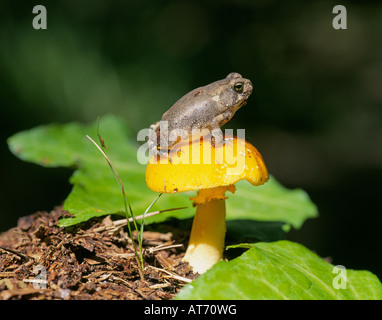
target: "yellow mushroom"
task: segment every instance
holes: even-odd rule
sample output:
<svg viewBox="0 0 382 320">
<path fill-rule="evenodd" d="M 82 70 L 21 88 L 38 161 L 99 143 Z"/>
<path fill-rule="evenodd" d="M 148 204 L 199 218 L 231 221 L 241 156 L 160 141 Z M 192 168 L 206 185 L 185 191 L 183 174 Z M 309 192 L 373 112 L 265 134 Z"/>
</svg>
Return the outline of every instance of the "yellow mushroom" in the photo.
<svg viewBox="0 0 382 320">
<path fill-rule="evenodd" d="M 268 181 L 268 172 L 261 155 L 256 148 L 242 138 L 233 137 L 233 139 L 218 146 L 212 146 L 211 141 L 206 139 L 188 140 L 177 144 L 177 148 L 169 152 L 169 157 L 152 157 L 147 167 L 146 174 L 146 181 L 149 188 L 154 191 L 162 193 L 171 193 L 198 190 L 197 196 L 190 199 L 197 208 L 194 219 L 188 247 L 183 260 L 189 262 L 194 271 L 202 274 L 223 258 L 224 243 L 226 228 L 225 217 L 226 213 L 225 202 L 225 191 L 235 192 L 235 183 L 244 179 L 248 181 L 253 185 L 260 185 Z"/>
</svg>

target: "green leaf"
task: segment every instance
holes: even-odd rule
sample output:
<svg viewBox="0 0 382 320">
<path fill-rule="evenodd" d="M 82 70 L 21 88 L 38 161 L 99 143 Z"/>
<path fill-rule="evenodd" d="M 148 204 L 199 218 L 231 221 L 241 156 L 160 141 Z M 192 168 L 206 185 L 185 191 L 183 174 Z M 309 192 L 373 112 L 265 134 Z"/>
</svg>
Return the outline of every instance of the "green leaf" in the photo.
<svg viewBox="0 0 382 320">
<path fill-rule="evenodd" d="M 259 221 L 247 219 L 228 219 L 226 223 L 227 231 L 227 239 L 233 240 L 236 242 L 263 241 L 267 242 L 280 240 L 285 238 L 285 234 L 287 230 L 284 230 L 286 225 L 284 222 L 263 221 Z"/>
<path fill-rule="evenodd" d="M 47 167 L 57 167 L 61 166 L 78 168 L 69 180 L 74 186 L 64 204 L 64 209 L 69 211 L 74 217 L 62 219 L 59 225 L 68 226 L 83 222 L 93 217 L 111 214 L 119 214 L 125 216 L 122 193 L 106 161 L 99 151 L 86 137 L 87 134 L 97 141 L 96 123 L 85 125 L 71 123 L 66 125 L 56 124 L 41 126 L 15 134 L 7 140 L 11 151 L 22 160 L 32 162 Z M 158 194 L 147 187 L 145 179 L 146 166 L 138 163 L 137 154 L 138 145 L 125 122 L 114 116 L 105 116 L 100 119 L 100 133 L 107 147 L 107 154 L 122 179 L 128 199 L 133 209 L 134 215 L 142 214 Z M 188 198 L 195 193 L 186 193 L 173 195 L 163 195 L 152 210 L 160 210 L 178 207 L 189 207 L 187 209 L 162 213 L 156 216 L 148 218 L 147 222 L 160 222 L 170 217 L 188 218 L 193 216 L 194 211 Z"/>
<path fill-rule="evenodd" d="M 47 167 L 56 167 L 61 166 L 77 168 L 70 180 L 74 186 L 63 206 L 74 216 L 60 221 L 61 226 L 68 226 L 85 221 L 93 217 L 111 214 L 124 214 L 123 198 L 118 185 L 106 161 L 98 150 L 85 136 L 88 135 L 97 141 L 96 123 L 85 125 L 72 123 L 64 125 L 55 124 L 42 126 L 16 134 L 8 139 L 11 151 L 20 158 Z M 272 177 L 264 186 L 254 187 L 244 180 L 236 184 L 237 189 L 234 194 L 228 194 L 227 207 L 228 232 L 236 239 L 240 234 L 240 227 L 245 226 L 245 239 L 258 239 L 266 241 L 282 239 L 291 226 L 299 228 L 306 219 L 317 216 L 317 209 L 303 190 L 288 190 L 281 185 Z M 138 145 L 125 122 L 114 116 L 103 116 L 100 121 L 100 133 L 107 146 L 107 154 L 124 183 L 126 194 L 135 215 L 142 214 L 158 194 L 147 188 L 145 178 L 146 166 L 138 163 L 137 156 Z M 164 194 L 151 210 L 160 210 L 186 206 L 187 209 L 167 212 L 148 218 L 145 223 L 161 222 L 171 217 L 182 219 L 190 218 L 196 213 L 189 199 L 195 192 L 174 194 Z"/>
<path fill-rule="evenodd" d="M 236 190 L 234 194 L 228 194 L 229 200 L 227 203 L 227 218 L 260 220 L 261 221 L 277 221 L 289 224 L 298 229 L 307 218 L 312 218 L 317 216 L 317 208 L 310 200 L 306 192 L 300 189 L 291 190 L 284 187 L 273 177 L 270 177 L 269 181 L 263 185 L 255 187 L 246 181 L 241 181 L 236 184 Z"/>
<path fill-rule="evenodd" d="M 341 270 L 336 270 L 333 265 L 329 264 L 300 244 L 287 241 L 280 241 L 271 243 L 254 243 L 251 248 L 239 257 L 228 262 L 224 261 L 217 263 L 214 267 L 181 290 L 176 299 L 209 299 L 213 300 L 226 299 L 269 299 L 273 300 L 286 299 L 326 299 L 357 299 L 361 300 L 376 299 L 382 299 L 382 284 L 375 275 L 367 271 Z M 340 288 L 345 284 L 347 288 Z M 243 247 L 249 247 L 246 243 Z"/>
</svg>

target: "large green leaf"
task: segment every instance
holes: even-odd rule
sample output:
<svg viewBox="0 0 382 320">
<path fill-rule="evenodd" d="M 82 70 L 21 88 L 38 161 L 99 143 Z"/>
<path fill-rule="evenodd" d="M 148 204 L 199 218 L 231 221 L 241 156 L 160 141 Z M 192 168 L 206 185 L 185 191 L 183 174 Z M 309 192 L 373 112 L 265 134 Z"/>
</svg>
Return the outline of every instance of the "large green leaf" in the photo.
<svg viewBox="0 0 382 320">
<path fill-rule="evenodd" d="M 87 220 L 93 217 L 109 214 L 118 214 L 125 215 L 123 197 L 120 189 L 113 174 L 104 158 L 94 145 L 86 138 L 87 134 L 98 142 L 95 122 L 89 126 L 72 123 L 73 124 L 61 125 L 55 124 L 42 126 L 16 134 L 8 139 L 8 143 L 12 152 L 21 159 L 47 167 L 56 167 L 61 166 L 78 168 L 69 180 L 74 186 L 63 207 L 71 213 L 74 217 L 61 220 L 61 226 L 70 226 Z M 107 146 L 107 153 L 123 182 L 128 199 L 133 209 L 134 215 L 142 214 L 158 194 L 147 187 L 145 180 L 145 166 L 140 164 L 137 160 L 137 144 L 131 136 L 127 126 L 121 119 L 113 116 L 106 116 L 101 118 L 100 125 L 100 132 Z M 192 216 L 194 211 L 191 207 L 190 202 L 185 194 L 168 196 L 163 194 L 157 207 L 161 209 L 186 206 L 190 208 L 177 212 L 167 212 L 148 219 L 152 222 L 162 221 L 169 217 L 174 216 L 185 218 Z"/>
<path fill-rule="evenodd" d="M 88 220 L 93 217 L 116 213 L 124 215 L 123 199 L 118 185 L 106 161 L 97 149 L 84 135 L 88 134 L 93 138 L 97 138 L 96 123 L 85 125 L 73 123 L 65 125 L 48 125 L 42 126 L 16 134 L 7 140 L 12 152 L 21 159 L 49 167 L 63 166 L 77 168 L 70 180 L 74 186 L 63 207 L 71 213 L 74 217 L 61 220 L 61 225 L 67 226 Z M 255 187 L 244 181 L 236 183 L 237 191 L 233 194 L 227 194 L 227 219 L 232 222 L 228 230 L 238 229 L 239 225 L 246 225 L 246 233 L 260 240 L 279 239 L 282 233 L 288 230 L 289 226 L 299 228 L 306 219 L 317 216 L 317 209 L 303 190 L 289 190 L 280 185 L 272 176 L 270 180 L 263 186 Z M 133 209 L 135 215 L 142 214 L 158 194 L 148 189 L 145 179 L 145 165 L 139 164 L 137 158 L 138 145 L 125 122 L 115 116 L 106 116 L 101 118 L 100 125 L 100 132 L 106 143 L 108 155 L 124 184 L 128 199 Z M 174 194 L 164 194 L 151 210 L 159 210 L 186 206 L 187 209 L 162 213 L 158 215 L 147 219 L 147 223 L 154 222 L 160 222 L 172 217 L 183 219 L 192 217 L 195 211 L 189 199 L 195 192 Z M 274 235 L 269 238 L 267 234 L 270 229 Z M 248 220 L 255 222 L 247 224 Z M 260 223 L 266 221 L 270 223 Z"/>
<path fill-rule="evenodd" d="M 382 299 L 382 285 L 376 276 L 367 271 L 356 271 L 336 268 L 319 257 L 300 244 L 287 241 L 280 241 L 271 243 L 258 243 L 251 245 L 251 249 L 247 251 L 239 257 L 229 262 L 223 261 L 217 263 L 214 267 L 181 290 L 176 299 L 209 299 L 213 300 L 224 299 L 309 299 Z"/>
</svg>

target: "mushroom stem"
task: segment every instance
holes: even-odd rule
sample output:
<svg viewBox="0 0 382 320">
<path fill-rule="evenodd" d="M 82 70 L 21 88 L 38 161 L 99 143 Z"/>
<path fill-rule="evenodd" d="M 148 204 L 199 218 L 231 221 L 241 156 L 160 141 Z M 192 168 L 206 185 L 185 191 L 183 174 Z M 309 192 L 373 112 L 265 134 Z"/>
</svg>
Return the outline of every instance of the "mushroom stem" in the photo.
<svg viewBox="0 0 382 320">
<path fill-rule="evenodd" d="M 182 261 L 188 261 L 194 272 L 203 273 L 212 267 L 216 263 L 221 260 L 223 256 L 224 242 L 226 229 L 225 216 L 225 201 L 224 194 L 228 187 L 218 187 L 220 188 L 205 189 L 199 190 L 197 197 L 193 198 L 197 207 L 196 214 L 194 218 L 188 248 Z"/>
</svg>

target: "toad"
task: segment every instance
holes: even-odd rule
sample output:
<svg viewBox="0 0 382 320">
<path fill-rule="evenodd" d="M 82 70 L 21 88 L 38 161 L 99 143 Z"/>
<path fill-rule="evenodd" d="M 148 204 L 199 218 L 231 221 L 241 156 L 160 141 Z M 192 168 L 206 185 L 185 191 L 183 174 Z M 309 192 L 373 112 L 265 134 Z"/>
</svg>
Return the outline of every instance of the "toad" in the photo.
<svg viewBox="0 0 382 320">
<path fill-rule="evenodd" d="M 223 142 L 223 136 L 221 133 L 220 127 L 230 121 L 237 110 L 245 104 L 252 91 L 253 87 L 251 81 L 244 78 L 238 73 L 232 72 L 226 78 L 193 90 L 182 97 L 167 111 L 163 115 L 161 120 L 151 125 L 148 144 L 150 151 L 152 155 L 157 155 L 158 149 L 161 154 L 167 155 L 168 150 L 175 145 L 179 138 L 184 139 L 191 135 L 194 130 L 201 130 L 208 129 L 214 139 L 212 143 L 217 144 Z"/>
</svg>

